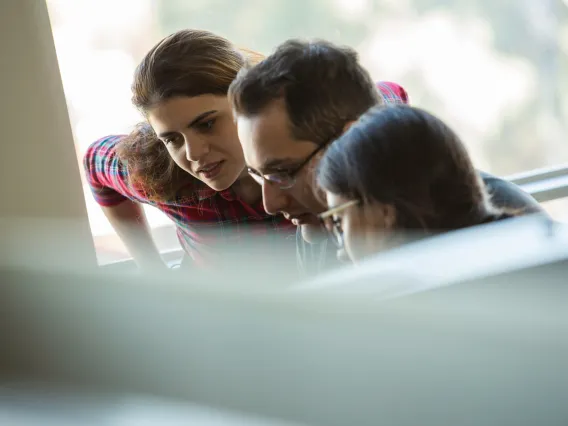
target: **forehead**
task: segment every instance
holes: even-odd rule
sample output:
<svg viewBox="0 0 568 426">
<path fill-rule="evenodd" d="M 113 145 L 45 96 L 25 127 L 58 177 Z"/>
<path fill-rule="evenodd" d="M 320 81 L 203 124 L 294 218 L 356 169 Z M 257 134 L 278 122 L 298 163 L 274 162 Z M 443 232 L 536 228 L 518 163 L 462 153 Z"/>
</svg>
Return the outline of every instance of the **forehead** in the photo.
<svg viewBox="0 0 568 426">
<path fill-rule="evenodd" d="M 186 127 L 191 120 L 204 112 L 214 110 L 225 110 L 229 108 L 229 104 L 226 96 L 220 96 L 208 94 L 192 97 L 177 97 L 171 98 L 160 103 L 148 110 L 147 114 L 148 120 L 156 132 L 173 131 Z"/>
<path fill-rule="evenodd" d="M 307 142 L 299 141 L 292 137 L 290 130 L 287 111 L 282 101 L 275 101 L 253 117 L 236 116 L 239 139 L 241 143 L 247 165 L 256 169 L 262 169 L 263 165 L 270 161 L 285 159 L 301 158 L 304 154 L 306 149 L 305 145 L 308 144 L 308 149 L 313 149 L 313 145 Z"/>
</svg>

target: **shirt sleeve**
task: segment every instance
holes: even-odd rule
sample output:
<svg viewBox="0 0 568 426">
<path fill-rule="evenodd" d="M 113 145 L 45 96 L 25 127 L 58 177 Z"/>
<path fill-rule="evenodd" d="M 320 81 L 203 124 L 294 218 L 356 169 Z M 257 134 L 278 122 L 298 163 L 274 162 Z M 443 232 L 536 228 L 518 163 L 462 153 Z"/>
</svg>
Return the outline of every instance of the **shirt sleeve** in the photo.
<svg viewBox="0 0 568 426">
<path fill-rule="evenodd" d="M 107 136 L 92 143 L 87 150 L 83 159 L 84 168 L 87 182 L 97 203 L 102 206 L 108 207 L 117 205 L 128 199 L 135 199 L 129 187 L 128 180 L 127 168 L 120 160 L 116 152 L 116 145 L 125 136 Z"/>
<path fill-rule="evenodd" d="M 376 83 L 377 87 L 381 94 L 386 105 L 387 104 L 409 104 L 409 98 L 408 94 L 405 89 L 401 86 L 397 84 L 392 82 L 381 81 Z"/>
</svg>

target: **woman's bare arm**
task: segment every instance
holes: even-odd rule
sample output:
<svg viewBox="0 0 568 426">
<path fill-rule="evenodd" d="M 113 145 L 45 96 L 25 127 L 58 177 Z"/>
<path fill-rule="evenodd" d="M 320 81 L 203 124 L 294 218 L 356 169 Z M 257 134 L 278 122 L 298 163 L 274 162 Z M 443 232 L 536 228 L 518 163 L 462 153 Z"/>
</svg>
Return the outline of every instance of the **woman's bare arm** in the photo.
<svg viewBox="0 0 568 426">
<path fill-rule="evenodd" d="M 136 202 L 130 200 L 126 200 L 117 205 L 108 207 L 102 207 L 104 213 L 132 256 L 139 267 L 144 270 L 153 270 L 166 268 L 166 266 L 152 237 L 150 228 L 142 205 Z"/>
</svg>

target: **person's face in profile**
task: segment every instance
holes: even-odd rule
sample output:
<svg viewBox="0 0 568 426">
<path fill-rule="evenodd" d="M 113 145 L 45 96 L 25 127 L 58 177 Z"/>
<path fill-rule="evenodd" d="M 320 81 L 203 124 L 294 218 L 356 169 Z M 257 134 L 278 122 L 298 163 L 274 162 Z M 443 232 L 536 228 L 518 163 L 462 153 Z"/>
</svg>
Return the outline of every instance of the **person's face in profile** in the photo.
<svg viewBox="0 0 568 426">
<path fill-rule="evenodd" d="M 308 241 L 312 241 L 324 235 L 316 215 L 325 210 L 326 206 L 318 200 L 314 192 L 315 185 L 313 175 L 314 169 L 319 159 L 319 154 L 322 150 L 319 145 L 313 142 L 294 139 L 291 134 L 288 116 L 284 102 L 277 99 L 253 117 L 236 116 L 239 139 L 243 150 L 246 163 L 253 178 L 262 185 L 262 195 L 265 210 L 270 214 L 282 214 L 302 229 L 302 236 Z"/>
<path fill-rule="evenodd" d="M 318 217 L 329 233 L 331 238 L 338 248 L 338 255 L 340 259 L 345 256 L 355 263 L 368 256 L 384 249 L 393 231 L 395 220 L 395 214 L 394 207 L 376 202 L 366 203 L 361 200 L 349 199 L 326 190 L 326 197 L 329 209 Z"/>
</svg>

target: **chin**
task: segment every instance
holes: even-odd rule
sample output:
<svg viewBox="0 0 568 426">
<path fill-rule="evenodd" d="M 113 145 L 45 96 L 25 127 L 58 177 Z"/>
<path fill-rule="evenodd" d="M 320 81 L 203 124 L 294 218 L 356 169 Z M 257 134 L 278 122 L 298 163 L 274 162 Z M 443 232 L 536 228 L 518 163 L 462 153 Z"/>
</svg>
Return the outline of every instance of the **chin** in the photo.
<svg viewBox="0 0 568 426">
<path fill-rule="evenodd" d="M 205 184 L 214 190 L 218 192 L 220 192 L 228 189 L 234 182 L 234 181 L 229 183 L 228 184 L 226 179 L 220 180 L 217 179 L 213 181 L 204 181 Z"/>
<path fill-rule="evenodd" d="M 226 190 L 232 186 L 236 182 L 239 177 L 238 175 L 234 175 L 230 176 L 224 175 L 211 180 L 206 180 L 203 182 L 211 188 L 218 192 Z"/>
</svg>

